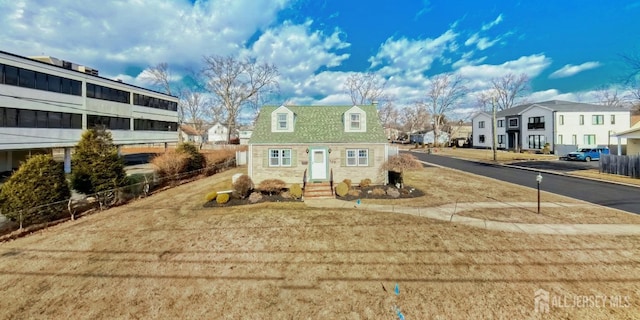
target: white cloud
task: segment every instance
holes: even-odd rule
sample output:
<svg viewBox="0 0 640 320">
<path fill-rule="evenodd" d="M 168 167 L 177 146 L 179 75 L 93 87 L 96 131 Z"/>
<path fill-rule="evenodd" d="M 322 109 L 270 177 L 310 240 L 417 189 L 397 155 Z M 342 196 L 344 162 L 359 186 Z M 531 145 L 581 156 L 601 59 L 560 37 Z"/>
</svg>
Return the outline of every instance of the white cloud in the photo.
<svg viewBox="0 0 640 320">
<path fill-rule="evenodd" d="M 0 1 L 0 11 L 5 13 L 0 18 L 3 31 L 0 35 L 0 42 L 14 52 L 23 55 L 49 55 L 102 69 L 126 63 L 147 65 L 165 61 L 172 64 L 189 65 L 200 61 L 203 54 L 229 54 L 237 52 L 253 34 L 268 27 L 277 19 L 277 13 L 285 7 L 290 0 L 259 1 L 249 0 L 226 1 L 222 0 L 196 1 L 193 5 L 187 1 L 155 0 L 139 0 L 126 2 L 102 1 L 98 7 L 79 1 L 62 0 L 54 2 L 42 0 Z"/>
<path fill-rule="evenodd" d="M 496 19 L 489 23 L 485 24 L 482 26 L 482 30 L 484 31 L 488 30 L 497 25 L 503 21 L 503 16 L 501 13 Z"/>
<path fill-rule="evenodd" d="M 430 69 L 433 62 L 437 59 L 442 58 L 444 53 L 456 47 L 454 43 L 457 34 L 451 29 L 434 39 L 429 38 L 420 40 L 411 40 L 403 37 L 399 39 L 389 38 L 381 45 L 377 54 L 369 59 L 372 68 L 383 66 L 381 71 L 385 76 L 397 74 L 409 70 L 412 72 L 420 73 Z"/>
<path fill-rule="evenodd" d="M 351 45 L 341 39 L 341 30 L 335 30 L 331 35 L 326 35 L 319 31 L 310 30 L 313 22 L 309 20 L 303 24 L 297 25 L 287 22 L 280 26 L 264 32 L 249 50 L 245 50 L 245 53 L 277 65 L 281 74 L 288 78 L 301 79 L 311 76 L 321 67 L 336 67 L 349 57 L 348 53 L 335 54 L 335 51 L 347 48 Z"/>
<path fill-rule="evenodd" d="M 479 81 L 490 81 L 490 79 L 503 76 L 510 73 L 517 74 L 527 74 L 529 78 L 533 78 L 537 76 L 550 65 L 551 59 L 542 54 L 534 54 L 536 55 L 523 56 L 515 60 L 508 61 L 498 65 L 491 65 L 487 64 L 479 65 L 469 65 L 463 66 L 456 72 L 468 79 L 475 79 Z"/>
<path fill-rule="evenodd" d="M 548 78 L 560 78 L 569 77 L 581 72 L 599 67 L 602 65 L 598 62 L 592 62 L 586 62 L 582 64 L 578 65 L 574 65 L 568 64 L 557 70 L 552 73 Z"/>
</svg>

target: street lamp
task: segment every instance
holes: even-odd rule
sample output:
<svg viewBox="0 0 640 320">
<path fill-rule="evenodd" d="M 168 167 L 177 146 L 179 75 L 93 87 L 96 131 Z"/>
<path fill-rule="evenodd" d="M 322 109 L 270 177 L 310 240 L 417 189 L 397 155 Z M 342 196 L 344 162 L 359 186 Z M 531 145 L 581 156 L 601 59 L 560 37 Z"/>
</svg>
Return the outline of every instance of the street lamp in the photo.
<svg viewBox="0 0 640 320">
<path fill-rule="evenodd" d="M 540 185 L 542 181 L 543 177 L 541 176 L 540 171 L 536 177 L 537 185 L 537 196 L 538 194 L 537 201 L 537 212 L 539 215 L 540 211 Z"/>
</svg>

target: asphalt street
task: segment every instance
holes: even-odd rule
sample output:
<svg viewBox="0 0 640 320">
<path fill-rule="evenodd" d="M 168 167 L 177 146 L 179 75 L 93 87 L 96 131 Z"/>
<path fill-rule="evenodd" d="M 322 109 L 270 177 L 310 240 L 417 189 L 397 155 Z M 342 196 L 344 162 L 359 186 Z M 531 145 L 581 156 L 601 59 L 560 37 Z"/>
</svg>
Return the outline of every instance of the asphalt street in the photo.
<svg viewBox="0 0 640 320">
<path fill-rule="evenodd" d="M 567 176 L 542 173 L 543 179 L 541 185 L 541 190 L 582 200 L 601 205 L 634 213 L 640 215 L 640 188 Z M 538 172 L 523 169 L 511 168 L 498 165 L 463 160 L 430 154 L 418 153 L 412 153 L 420 160 L 439 165 L 520 185 L 537 189 L 536 177 Z"/>
</svg>

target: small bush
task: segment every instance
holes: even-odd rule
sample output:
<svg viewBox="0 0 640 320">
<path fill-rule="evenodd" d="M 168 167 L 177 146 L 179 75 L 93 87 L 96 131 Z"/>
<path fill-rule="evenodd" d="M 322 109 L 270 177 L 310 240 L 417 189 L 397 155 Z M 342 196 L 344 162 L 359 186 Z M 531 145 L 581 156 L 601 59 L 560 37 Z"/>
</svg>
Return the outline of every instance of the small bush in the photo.
<svg viewBox="0 0 640 320">
<path fill-rule="evenodd" d="M 386 191 L 384 189 L 380 188 L 374 188 L 372 191 L 372 195 L 377 196 L 382 196 L 386 194 Z"/>
<path fill-rule="evenodd" d="M 219 204 L 225 204 L 229 201 L 230 197 L 228 193 L 221 193 L 216 196 L 216 202 Z"/>
<path fill-rule="evenodd" d="M 357 197 L 361 195 L 361 191 L 359 190 L 352 189 L 348 191 L 348 195 L 352 196 Z"/>
<path fill-rule="evenodd" d="M 261 193 L 259 192 L 252 192 L 248 199 L 251 204 L 256 203 L 260 201 L 263 197 Z"/>
<path fill-rule="evenodd" d="M 348 189 L 351 189 L 352 185 L 352 181 L 349 179 L 344 179 L 343 182 L 344 183 L 347 185 Z"/>
<path fill-rule="evenodd" d="M 266 179 L 268 180 L 264 180 L 259 184 L 258 189 L 263 192 L 270 194 L 268 195 L 279 194 L 286 187 L 286 183 L 283 181 L 279 179 Z"/>
<path fill-rule="evenodd" d="M 113 143 L 111 133 L 101 128 L 94 128 L 85 131 L 75 148 L 75 152 L 72 157 L 72 172 L 70 178 L 72 187 L 77 191 L 84 194 L 92 194 L 103 191 L 112 189 L 126 185 L 126 174 L 122 158 L 118 156 L 116 147 Z"/>
<path fill-rule="evenodd" d="M 372 182 L 371 179 L 367 178 L 362 180 L 361 180 L 359 185 L 361 188 L 365 188 L 370 186 Z"/>
<path fill-rule="evenodd" d="M 205 198 L 207 202 L 210 202 L 214 200 L 217 200 L 217 191 L 213 191 L 209 193 L 208 193 Z"/>
<path fill-rule="evenodd" d="M 60 217 L 66 204 L 43 207 L 34 211 L 29 209 L 51 203 L 67 200 L 71 195 L 65 176 L 62 163 L 55 162 L 51 155 L 36 155 L 31 157 L 24 163 L 19 168 L 0 189 L 0 208 L 6 217 L 14 221 L 20 221 L 20 211 L 25 210 L 22 215 L 23 225 L 50 221 Z"/>
<path fill-rule="evenodd" d="M 173 150 L 168 151 L 158 155 L 152 159 L 151 163 L 156 169 L 158 176 L 163 177 L 167 177 L 170 179 L 177 179 L 180 173 L 184 173 L 186 169 L 188 164 L 189 158 L 187 154 Z"/>
<path fill-rule="evenodd" d="M 188 157 L 188 161 L 185 170 L 186 172 L 190 172 L 198 170 L 204 168 L 206 164 L 206 160 L 203 154 L 199 152 L 194 144 L 190 143 L 180 143 L 176 149 L 176 152 L 186 154 Z"/>
<path fill-rule="evenodd" d="M 386 192 L 386 194 L 393 198 L 399 198 L 400 196 L 400 192 L 395 188 L 389 188 Z"/>
<path fill-rule="evenodd" d="M 233 188 L 234 192 L 239 198 L 243 199 L 247 197 L 250 193 L 250 192 L 254 187 L 254 185 L 251 179 L 248 175 L 244 174 L 243 173 L 233 184 Z"/>
<path fill-rule="evenodd" d="M 296 199 L 300 199 L 302 197 L 303 191 L 300 185 L 298 184 L 293 184 L 289 189 L 289 193 L 291 194 L 292 198 Z"/>
<path fill-rule="evenodd" d="M 343 197 L 348 194 L 349 189 L 348 185 L 344 182 L 340 182 L 336 187 L 336 193 L 338 196 Z"/>
</svg>

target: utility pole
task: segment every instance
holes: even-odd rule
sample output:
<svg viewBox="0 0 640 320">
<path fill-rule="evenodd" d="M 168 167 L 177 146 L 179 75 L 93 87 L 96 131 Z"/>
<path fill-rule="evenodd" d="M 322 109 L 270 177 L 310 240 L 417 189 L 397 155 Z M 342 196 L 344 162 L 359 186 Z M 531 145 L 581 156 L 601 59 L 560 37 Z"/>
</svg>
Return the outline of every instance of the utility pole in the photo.
<svg viewBox="0 0 640 320">
<path fill-rule="evenodd" d="M 492 96 L 492 141 L 493 161 L 496 162 L 497 160 L 497 149 L 496 145 L 497 141 L 497 129 L 496 112 L 495 97 Z"/>
</svg>

